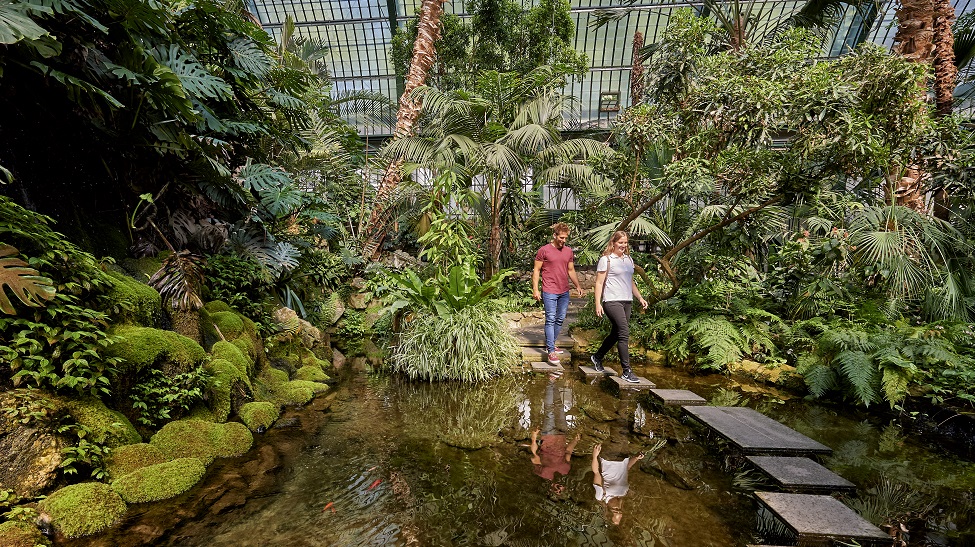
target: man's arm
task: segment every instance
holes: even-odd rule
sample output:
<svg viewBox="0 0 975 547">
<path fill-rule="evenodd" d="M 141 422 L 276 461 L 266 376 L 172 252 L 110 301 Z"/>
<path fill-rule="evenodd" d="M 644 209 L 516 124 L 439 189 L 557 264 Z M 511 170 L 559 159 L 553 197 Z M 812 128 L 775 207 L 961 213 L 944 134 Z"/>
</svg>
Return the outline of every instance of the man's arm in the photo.
<svg viewBox="0 0 975 547">
<path fill-rule="evenodd" d="M 577 290 L 577 296 L 581 297 L 584 295 L 584 291 L 578 279 L 574 266 L 574 261 L 570 261 L 568 264 L 568 275 L 570 279 L 574 284 Z"/>
<path fill-rule="evenodd" d="M 541 295 L 538 286 L 540 275 L 540 271 L 544 261 L 534 260 L 534 266 L 532 276 L 532 286 L 533 296 L 535 300 L 541 300 Z"/>
<path fill-rule="evenodd" d="M 566 448 L 565 461 L 570 462 L 571 458 L 576 445 L 579 442 L 581 435 L 580 433 L 577 433 L 571 442 L 567 446 Z"/>
</svg>

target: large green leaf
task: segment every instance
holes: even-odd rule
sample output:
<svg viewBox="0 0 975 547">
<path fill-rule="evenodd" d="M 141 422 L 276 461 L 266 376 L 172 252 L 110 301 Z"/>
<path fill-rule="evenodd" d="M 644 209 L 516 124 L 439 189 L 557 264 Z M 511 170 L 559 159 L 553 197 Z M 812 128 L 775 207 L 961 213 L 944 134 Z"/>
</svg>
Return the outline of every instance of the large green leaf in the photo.
<svg viewBox="0 0 975 547">
<path fill-rule="evenodd" d="M 251 73 L 255 76 L 262 77 L 268 74 L 272 67 L 272 60 L 252 39 L 245 37 L 238 37 L 230 42 L 228 45 L 234 63 L 240 68 Z"/>
<path fill-rule="evenodd" d="M 261 163 L 248 163 L 238 169 L 233 178 L 247 190 L 266 191 L 291 185 L 291 179 L 289 174 L 282 169 Z"/>
<path fill-rule="evenodd" d="M 260 192 L 260 200 L 262 205 L 276 218 L 281 218 L 292 213 L 301 205 L 303 193 L 292 185 L 284 185 Z"/>
<path fill-rule="evenodd" d="M 26 4 L 9 0 L 0 0 L 0 44 L 13 44 L 23 40 L 37 40 L 49 32 L 37 24 L 28 14 L 34 9 Z"/>
<path fill-rule="evenodd" d="M 0 310 L 9 315 L 16 315 L 16 310 L 7 295 L 6 287 L 23 304 L 30 307 L 40 307 L 44 305 L 40 301 L 48 301 L 54 298 L 56 291 L 51 279 L 39 275 L 37 270 L 29 267 L 25 261 L 11 256 L 18 253 L 17 249 L 9 245 L 0 244 Z"/>
<path fill-rule="evenodd" d="M 191 54 L 181 49 L 178 45 L 171 44 L 156 47 L 152 52 L 153 57 L 161 64 L 171 69 L 178 77 L 187 93 L 195 97 L 215 99 L 226 99 L 232 97 L 233 93 L 231 88 L 227 82 L 211 73 Z"/>
</svg>

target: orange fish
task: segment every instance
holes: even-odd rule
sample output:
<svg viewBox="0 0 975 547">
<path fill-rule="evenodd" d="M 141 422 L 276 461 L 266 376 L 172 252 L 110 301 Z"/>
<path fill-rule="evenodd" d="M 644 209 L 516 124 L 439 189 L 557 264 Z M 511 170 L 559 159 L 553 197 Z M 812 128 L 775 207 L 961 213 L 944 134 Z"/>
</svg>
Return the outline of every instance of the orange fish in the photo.
<svg viewBox="0 0 975 547">
<path fill-rule="evenodd" d="M 378 486 L 382 481 L 382 479 L 376 479 L 367 489 L 367 490 L 371 490 Z"/>
<path fill-rule="evenodd" d="M 335 514 L 336 510 L 334 506 L 334 502 L 329 502 L 323 509 L 322 511 L 324 512 L 330 509 Z"/>
</svg>

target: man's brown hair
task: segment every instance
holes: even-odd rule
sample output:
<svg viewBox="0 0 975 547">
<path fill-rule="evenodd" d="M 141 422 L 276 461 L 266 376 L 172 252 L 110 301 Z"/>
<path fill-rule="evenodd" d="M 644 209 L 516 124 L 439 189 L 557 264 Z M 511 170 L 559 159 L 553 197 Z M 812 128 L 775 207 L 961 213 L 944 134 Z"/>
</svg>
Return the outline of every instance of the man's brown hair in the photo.
<svg viewBox="0 0 975 547">
<path fill-rule="evenodd" d="M 559 222 L 551 225 L 553 236 L 563 233 L 569 233 L 570 229 L 569 225 L 563 222 Z"/>
</svg>

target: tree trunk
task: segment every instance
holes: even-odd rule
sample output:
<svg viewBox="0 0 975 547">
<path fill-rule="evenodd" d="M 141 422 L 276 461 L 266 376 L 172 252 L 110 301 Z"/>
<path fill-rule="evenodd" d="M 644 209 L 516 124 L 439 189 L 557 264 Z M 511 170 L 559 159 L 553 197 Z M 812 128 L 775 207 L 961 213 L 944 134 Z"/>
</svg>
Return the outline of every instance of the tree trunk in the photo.
<svg viewBox="0 0 975 547">
<path fill-rule="evenodd" d="M 934 26 L 933 39 L 935 48 L 933 61 L 935 81 L 935 94 L 938 116 L 947 116 L 951 114 L 953 105 L 953 94 L 956 84 L 958 70 L 955 64 L 953 31 L 952 26 L 956 18 L 954 9 L 949 0 L 934 0 Z"/>
<path fill-rule="evenodd" d="M 501 249 L 501 226 L 500 228 L 501 205 L 503 186 L 499 180 L 492 184 L 493 188 L 491 199 L 490 215 L 491 224 L 488 242 L 487 255 L 485 262 L 485 278 L 489 279 L 499 272 L 500 268 L 499 260 Z"/>
<path fill-rule="evenodd" d="M 636 106 L 642 102 L 645 88 L 644 69 L 639 53 L 644 45 L 644 37 L 642 33 L 636 32 L 633 39 L 632 58 L 632 66 L 630 76 L 630 90 L 631 106 Z"/>
<path fill-rule="evenodd" d="M 393 139 L 412 135 L 423 105 L 409 97 L 416 88 L 423 86 L 434 62 L 436 55 L 434 44 L 440 36 L 440 21 L 443 10 L 443 0 L 423 0 L 418 26 L 418 31 L 403 94 L 400 99 Z M 394 160 L 387 168 L 378 188 L 368 223 L 363 232 L 363 255 L 370 259 L 377 251 L 384 236 L 390 213 L 390 202 L 396 189 L 402 178 L 402 160 Z"/>
</svg>

